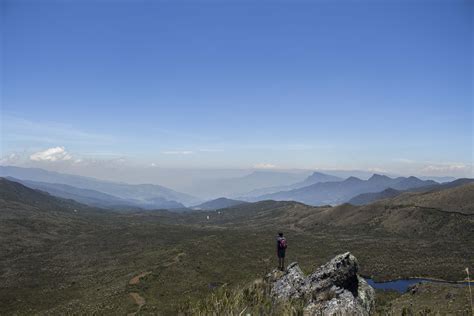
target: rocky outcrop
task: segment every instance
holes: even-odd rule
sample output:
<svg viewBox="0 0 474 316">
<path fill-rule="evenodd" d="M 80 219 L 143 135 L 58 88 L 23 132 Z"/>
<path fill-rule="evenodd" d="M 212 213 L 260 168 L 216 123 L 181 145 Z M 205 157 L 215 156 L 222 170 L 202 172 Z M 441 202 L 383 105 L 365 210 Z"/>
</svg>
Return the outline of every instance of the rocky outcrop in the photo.
<svg viewBox="0 0 474 316">
<path fill-rule="evenodd" d="M 373 288 L 369 286 L 365 280 L 358 275 L 358 263 L 356 258 L 348 252 L 337 256 L 306 277 L 296 262 L 289 265 L 285 272 L 275 270 L 266 276 L 271 288 L 270 295 L 275 301 L 289 301 L 298 300 L 303 302 L 304 306 L 304 315 L 371 315 L 374 309 L 375 297 L 375 292 Z"/>
</svg>

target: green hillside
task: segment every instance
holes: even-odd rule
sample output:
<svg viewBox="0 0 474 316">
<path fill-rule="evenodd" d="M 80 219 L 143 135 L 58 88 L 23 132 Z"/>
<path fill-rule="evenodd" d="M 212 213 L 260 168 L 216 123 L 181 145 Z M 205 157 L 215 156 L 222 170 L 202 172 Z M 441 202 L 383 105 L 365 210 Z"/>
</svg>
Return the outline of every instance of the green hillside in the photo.
<svg viewBox="0 0 474 316">
<path fill-rule="evenodd" d="M 345 205 L 338 207 L 311 207 L 300 203 L 267 201 L 242 205 L 222 211 L 177 214 L 164 211 L 153 211 L 128 214 L 121 214 L 87 207 L 76 202 L 58 199 L 3 179 L 0 183 L 0 258 L 0 288 L 1 314 L 43 314 L 94 313 L 115 315 L 135 312 L 139 310 L 139 314 L 175 314 L 180 306 L 190 301 L 206 297 L 222 284 L 232 287 L 247 284 L 259 278 L 275 266 L 274 238 L 277 231 L 284 231 L 289 243 L 287 262 L 298 261 L 303 269 L 308 272 L 338 254 L 349 250 L 359 259 L 362 274 L 380 280 L 417 276 L 431 277 L 449 280 L 460 280 L 464 278 L 463 270 L 474 262 L 473 236 L 473 215 L 449 212 L 431 207 L 403 205 L 396 200 L 360 207 Z"/>
</svg>

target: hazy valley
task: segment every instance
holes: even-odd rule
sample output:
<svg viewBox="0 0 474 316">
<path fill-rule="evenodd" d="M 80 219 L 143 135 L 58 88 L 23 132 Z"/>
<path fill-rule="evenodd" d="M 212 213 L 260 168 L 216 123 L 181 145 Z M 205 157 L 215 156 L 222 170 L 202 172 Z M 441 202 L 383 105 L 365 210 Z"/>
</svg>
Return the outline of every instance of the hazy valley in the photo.
<svg viewBox="0 0 474 316">
<path fill-rule="evenodd" d="M 303 269 L 309 272 L 338 254 L 349 251 L 359 259 L 361 275 L 380 281 L 414 277 L 425 277 L 459 282 L 466 278 L 464 269 L 472 264 L 474 250 L 472 242 L 474 229 L 474 182 L 468 178 L 442 184 L 411 178 L 392 178 L 376 175 L 367 180 L 352 178 L 340 181 L 320 182 L 303 188 L 321 188 L 326 196 L 331 189 L 338 200 L 351 199 L 363 201 L 360 206 L 344 203 L 334 206 L 311 206 L 295 201 L 279 201 L 269 200 L 253 202 L 222 198 L 195 205 L 189 209 L 147 210 L 139 205 L 114 203 L 118 197 L 110 194 L 118 185 L 87 178 L 100 189 L 110 185 L 105 192 L 85 189 L 74 186 L 22 179 L 19 183 L 10 178 L 1 179 L 1 258 L 1 314 L 52 314 L 78 313 L 124 314 L 138 311 L 142 314 L 171 314 L 203 307 L 210 294 L 222 291 L 233 291 L 262 277 L 274 267 L 274 236 L 277 231 L 284 231 L 291 244 L 287 261 L 298 261 Z M 467 311 L 467 286 L 431 284 L 417 295 L 411 297 L 394 292 L 377 291 L 376 312 L 407 310 L 446 310 L 445 306 L 421 293 L 443 291 L 457 298 L 448 311 Z M 164 196 L 159 186 L 129 185 L 121 184 L 117 187 L 141 198 L 154 199 Z M 37 180 L 59 181 L 55 178 L 28 176 Z M 365 190 L 381 190 L 376 192 L 356 194 Z M 174 197 L 189 197 L 174 192 Z M 75 202 L 74 197 L 88 205 Z"/>
<path fill-rule="evenodd" d="M 260 1 L 0 0 L 0 316 L 46 315 L 317 316 L 474 316 L 474 171 L 473 112 L 474 0 L 353 1 Z"/>
</svg>

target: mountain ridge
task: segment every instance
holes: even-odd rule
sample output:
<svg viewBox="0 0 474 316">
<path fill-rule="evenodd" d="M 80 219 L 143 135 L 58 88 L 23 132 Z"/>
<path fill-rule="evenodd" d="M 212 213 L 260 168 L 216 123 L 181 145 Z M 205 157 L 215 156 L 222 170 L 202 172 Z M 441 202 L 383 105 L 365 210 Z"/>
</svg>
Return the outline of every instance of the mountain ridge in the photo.
<svg viewBox="0 0 474 316">
<path fill-rule="evenodd" d="M 145 205 L 149 199 L 162 198 L 169 201 L 175 201 L 187 205 L 191 205 L 201 202 L 197 198 L 184 193 L 178 192 L 160 185 L 150 184 L 130 184 L 119 182 L 115 182 L 88 177 L 60 173 L 37 168 L 25 168 L 9 166 L 0 166 L 0 176 L 4 177 L 9 176 L 21 180 L 28 180 L 33 181 L 68 185 L 76 188 L 92 190 L 111 195 L 121 199 L 129 199 L 142 201 Z"/>
<path fill-rule="evenodd" d="M 390 187 L 394 189 L 401 190 L 423 186 L 433 185 L 438 184 L 434 181 L 430 180 L 421 180 L 415 177 L 403 177 L 391 178 L 387 176 L 377 174 L 373 174 L 368 180 L 363 180 L 359 178 L 352 176 L 342 181 L 336 182 L 328 182 L 318 183 L 298 189 L 287 191 L 283 191 L 258 197 L 254 201 L 270 199 L 281 200 L 292 200 L 302 202 L 309 205 L 341 204 L 360 194 L 365 193 L 381 191 Z"/>
<path fill-rule="evenodd" d="M 320 172 L 315 171 L 307 177 L 302 181 L 287 185 L 283 186 L 275 186 L 258 189 L 250 191 L 242 195 L 237 197 L 237 199 L 249 200 L 250 201 L 254 198 L 266 194 L 270 194 L 281 191 L 285 191 L 299 188 L 317 183 L 324 182 L 342 181 L 343 179 L 339 177 Z"/>
<path fill-rule="evenodd" d="M 445 189 L 457 187 L 466 184 L 473 183 L 474 179 L 465 178 L 461 178 L 453 181 L 439 184 L 417 187 L 405 190 L 396 190 L 392 188 L 388 188 L 382 191 L 378 192 L 374 192 L 364 193 L 356 196 L 350 199 L 348 203 L 355 205 L 363 205 L 371 203 L 381 199 L 392 198 L 400 195 L 406 193 L 427 191 L 425 192 L 433 191 L 437 191 Z"/>
<path fill-rule="evenodd" d="M 223 209 L 249 203 L 249 202 L 238 200 L 230 199 L 223 197 L 215 199 L 199 204 L 191 208 L 194 210 L 214 210 Z"/>
<path fill-rule="evenodd" d="M 72 310 L 85 314 L 114 310 L 122 314 L 136 312 L 137 306 L 129 298 L 132 293 L 140 293 L 146 300 L 146 308 L 156 313 L 175 314 L 181 303 L 186 304 L 181 294 L 192 286 L 191 297 L 197 298 L 204 293 L 212 293 L 210 286 L 219 282 L 239 282 L 257 274 L 274 255 L 274 233 L 282 230 L 290 242 L 289 263 L 295 259 L 305 267 L 313 267 L 323 263 L 335 254 L 350 250 L 362 261 L 361 274 L 382 280 L 423 275 L 449 280 L 459 280 L 463 275 L 461 271 L 469 263 L 474 215 L 465 213 L 474 208 L 474 191 L 470 183 L 436 192 L 413 192 L 360 207 L 346 204 L 335 207 L 314 207 L 291 201 L 264 201 L 240 205 L 218 211 L 174 213 L 163 211 L 139 211 L 125 214 L 84 206 L 74 201 L 61 199 L 1 178 L 0 183 L 0 241 L 1 269 L 8 272 L 0 276 L 2 283 L 8 290 L 1 292 L 1 312 L 23 314 L 67 314 Z M 148 272 L 139 285 L 131 285 L 125 281 Z M 18 304 L 17 297 L 32 297 L 23 304 Z M 154 293 L 168 293 L 159 297 Z M 72 304 L 70 297 L 78 298 Z M 244 247 L 245 252 L 235 252 Z M 253 247 L 248 247 L 250 239 Z"/>
</svg>

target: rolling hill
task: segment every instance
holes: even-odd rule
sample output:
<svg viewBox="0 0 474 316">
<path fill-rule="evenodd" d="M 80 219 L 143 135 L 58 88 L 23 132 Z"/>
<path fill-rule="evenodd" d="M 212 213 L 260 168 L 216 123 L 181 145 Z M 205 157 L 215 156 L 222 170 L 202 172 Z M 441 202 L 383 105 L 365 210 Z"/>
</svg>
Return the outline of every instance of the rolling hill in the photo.
<svg viewBox="0 0 474 316">
<path fill-rule="evenodd" d="M 382 199 L 391 198 L 399 195 L 403 193 L 403 191 L 397 190 L 390 188 L 388 188 L 380 192 L 376 192 L 364 193 L 358 195 L 352 198 L 348 201 L 349 204 L 356 205 L 363 205 L 371 203 Z"/>
<path fill-rule="evenodd" d="M 159 201 L 173 201 L 187 205 L 194 205 L 200 202 L 200 200 L 192 196 L 182 193 L 173 190 L 159 185 L 149 184 L 144 184 L 134 185 L 123 183 L 117 183 L 108 181 L 100 180 L 93 178 L 48 171 L 36 168 L 24 168 L 8 166 L 0 166 L 0 176 L 5 177 L 10 177 L 22 180 L 27 180 L 39 182 L 58 184 L 62 184 L 81 189 L 92 190 L 111 195 L 119 199 L 136 201 L 146 205 L 151 204 L 155 204 Z"/>
<path fill-rule="evenodd" d="M 48 193 L 54 196 L 67 199 L 72 199 L 78 202 L 92 206 L 107 208 L 133 208 L 156 209 L 180 209 L 185 208 L 183 205 L 174 201 L 168 201 L 161 198 L 151 201 L 142 201 L 127 199 L 129 200 L 123 199 L 107 194 L 93 190 L 77 188 L 69 185 L 53 183 L 39 182 L 27 180 L 21 180 L 10 177 L 7 177 L 6 179 L 20 183 L 30 188 L 40 190 Z"/>
<path fill-rule="evenodd" d="M 361 274 L 380 280 L 414 276 L 422 276 L 453 280 L 463 279 L 463 269 L 472 262 L 473 215 L 468 213 L 473 201 L 472 186 L 468 184 L 435 192 L 408 193 L 364 206 L 343 205 L 336 207 L 315 207 L 292 201 L 266 201 L 242 204 L 219 211 L 176 213 L 164 211 L 144 211 L 123 214 L 91 207 L 69 200 L 61 199 L 5 179 L 0 179 L 0 281 L 0 314 L 129 314 L 138 311 L 145 314 L 176 314 L 183 303 L 209 294 L 221 284 L 237 285 L 249 282 L 266 273 L 274 262 L 274 235 L 282 229 L 289 240 L 288 261 L 299 261 L 303 269 L 309 269 L 322 263 L 341 251 L 350 250 L 360 260 Z M 18 298 L 28 297 L 19 304 Z"/>
<path fill-rule="evenodd" d="M 472 180 L 468 183 L 455 186 L 447 184 L 444 189 L 437 189 L 426 192 L 414 193 L 409 192 L 398 196 L 391 200 L 396 204 L 438 209 L 448 212 L 453 212 L 474 215 L 474 180 L 470 179 L 468 180 Z M 464 181 L 458 181 L 458 183 L 464 183 Z"/>
<path fill-rule="evenodd" d="M 0 199 L 4 201 L 10 201 L 36 207 L 40 209 L 58 210 L 62 211 L 88 207 L 75 201 L 55 197 L 46 192 L 29 188 L 20 183 L 4 178 L 0 177 Z"/>
<path fill-rule="evenodd" d="M 252 225 L 256 227 L 279 227 L 290 222 L 296 227 L 303 230 L 310 230 L 314 227 L 323 227 L 327 226 L 338 227 L 349 227 L 394 233 L 433 236 L 467 236 L 471 234 L 474 226 L 474 183 L 466 183 L 456 187 L 426 192 L 412 192 L 404 193 L 393 198 L 388 198 L 367 205 L 357 206 L 349 204 L 344 204 L 334 207 L 327 206 L 315 207 L 292 201 L 278 201 L 268 200 L 235 207 L 228 209 L 224 217 L 219 218 L 219 224 L 223 225 L 227 222 L 234 226 L 238 223 Z M 211 219 L 211 223 L 218 219 Z"/>
<path fill-rule="evenodd" d="M 463 178 L 452 181 L 440 184 L 433 184 L 426 186 L 416 187 L 406 190 L 397 190 L 390 188 L 384 190 L 380 192 L 375 192 L 365 193 L 355 196 L 347 202 L 354 205 L 362 205 L 369 204 L 378 200 L 395 197 L 404 193 L 411 192 L 420 192 L 439 191 L 444 189 L 453 188 L 474 182 L 474 179 Z"/>
</svg>

